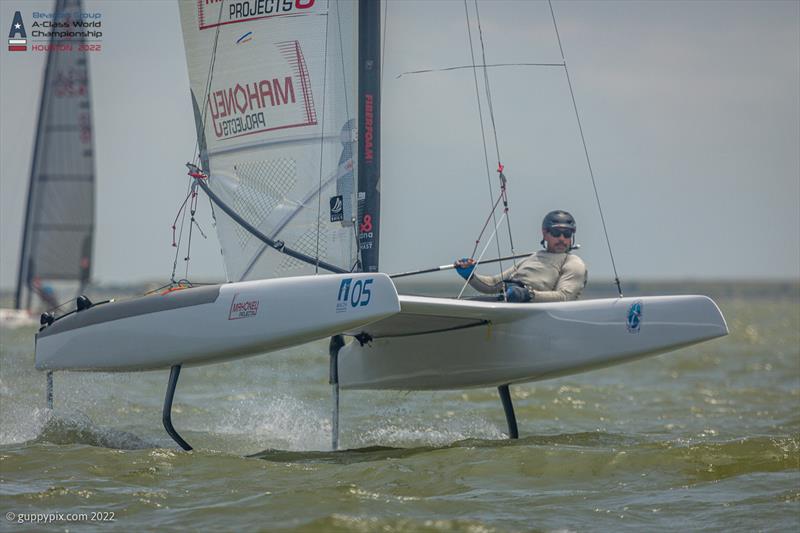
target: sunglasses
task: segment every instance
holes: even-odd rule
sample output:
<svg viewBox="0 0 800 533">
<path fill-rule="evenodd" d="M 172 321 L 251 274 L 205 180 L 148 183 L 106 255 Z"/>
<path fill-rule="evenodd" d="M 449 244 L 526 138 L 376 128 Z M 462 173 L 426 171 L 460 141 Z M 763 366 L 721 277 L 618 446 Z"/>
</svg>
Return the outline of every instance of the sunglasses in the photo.
<svg viewBox="0 0 800 533">
<path fill-rule="evenodd" d="M 558 229 L 549 229 L 548 232 L 551 236 L 558 238 L 562 236 L 562 235 L 567 238 L 571 238 L 574 234 L 573 230 L 569 229 L 560 230 Z"/>
</svg>

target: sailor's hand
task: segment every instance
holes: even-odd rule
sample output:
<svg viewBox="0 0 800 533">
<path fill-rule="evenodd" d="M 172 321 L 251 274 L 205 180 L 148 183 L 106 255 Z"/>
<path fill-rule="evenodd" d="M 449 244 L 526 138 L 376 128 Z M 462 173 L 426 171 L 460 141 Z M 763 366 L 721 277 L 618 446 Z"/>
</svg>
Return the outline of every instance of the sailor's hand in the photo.
<svg viewBox="0 0 800 533">
<path fill-rule="evenodd" d="M 472 258 L 462 258 L 454 262 L 454 266 L 457 272 L 460 276 L 466 280 L 470 278 L 477 262 Z"/>
<path fill-rule="evenodd" d="M 532 299 L 532 295 L 530 291 L 525 286 L 512 285 L 507 288 L 506 293 L 506 299 L 508 302 L 521 303 L 530 302 Z"/>
</svg>

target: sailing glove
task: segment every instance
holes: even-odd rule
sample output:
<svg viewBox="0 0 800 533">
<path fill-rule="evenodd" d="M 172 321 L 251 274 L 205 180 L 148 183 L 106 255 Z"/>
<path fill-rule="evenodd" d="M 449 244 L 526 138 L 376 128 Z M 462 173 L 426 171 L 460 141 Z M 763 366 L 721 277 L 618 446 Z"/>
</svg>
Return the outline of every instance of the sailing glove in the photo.
<svg viewBox="0 0 800 533">
<path fill-rule="evenodd" d="M 475 267 L 475 263 L 463 267 L 459 266 L 458 267 L 459 263 L 464 263 L 468 261 L 468 258 L 463 258 L 455 263 L 455 267 L 457 272 L 463 279 L 468 280 L 472 274 Z"/>
<path fill-rule="evenodd" d="M 530 292 L 527 288 L 519 286 L 514 285 L 509 287 L 506 291 L 506 298 L 508 302 L 521 303 L 529 302 L 532 300 L 532 296 Z"/>
</svg>

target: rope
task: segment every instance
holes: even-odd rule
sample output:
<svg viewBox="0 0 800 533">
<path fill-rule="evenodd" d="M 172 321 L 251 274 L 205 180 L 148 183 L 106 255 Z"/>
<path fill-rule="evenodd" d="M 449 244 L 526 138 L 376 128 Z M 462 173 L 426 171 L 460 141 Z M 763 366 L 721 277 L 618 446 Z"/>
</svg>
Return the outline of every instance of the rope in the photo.
<svg viewBox="0 0 800 533">
<path fill-rule="evenodd" d="M 501 180 L 503 195 L 503 199 L 506 215 L 508 215 L 508 202 L 505 190 L 505 177 L 503 173 L 504 165 L 502 164 L 497 133 L 497 129 L 493 109 L 493 101 L 491 95 L 491 91 L 488 72 L 485 49 L 478 5 L 478 1 L 474 0 L 475 2 L 476 18 L 478 26 L 480 40 L 484 67 L 483 68 L 485 87 L 492 126 L 497 157 L 498 173 Z M 510 215 L 506 217 L 509 240 L 512 255 L 515 255 L 510 219 Z M 515 260 L 513 265 L 517 266 Z"/>
<path fill-rule="evenodd" d="M 543 67 L 556 67 L 563 68 L 563 63 L 534 63 L 520 62 L 518 63 L 503 63 L 472 65 L 467 65 L 447 67 L 432 69 L 426 69 L 403 72 L 403 73 L 397 75 L 395 79 L 399 79 L 404 76 L 411 75 L 442 72 L 453 71 L 465 69 L 486 68 L 492 68 L 518 66 Z"/>
<path fill-rule="evenodd" d="M 347 94 L 348 87 L 347 82 L 347 72 L 345 66 L 345 56 L 342 38 L 341 21 L 341 10 L 339 7 L 340 5 L 337 1 L 337 21 L 339 36 L 339 40 L 341 61 L 344 90 L 343 92 Z M 349 122 L 351 118 L 349 110 L 349 102 L 347 97 L 344 100 L 346 112 L 347 122 Z M 327 30 L 327 23 L 326 25 L 326 32 Z"/>
<path fill-rule="evenodd" d="M 497 225 L 494 228 L 494 230 L 484 248 L 481 252 L 480 256 L 477 258 L 476 263 L 480 263 L 484 255 L 495 236 L 500 225 L 506 217 L 508 213 L 504 213 Z M 460 299 L 463 293 L 470 281 L 474 275 L 474 268 L 470 275 L 466 280 L 463 286 L 456 299 Z M 504 294 L 504 300 L 505 298 L 505 292 Z"/>
<path fill-rule="evenodd" d="M 482 54 L 483 64 L 484 81 L 487 100 L 492 127 L 498 163 L 498 167 L 501 167 L 501 159 L 495 118 L 494 116 L 490 85 L 488 73 L 485 50 L 485 46 L 483 38 L 482 28 L 478 6 L 478 1 L 474 0 L 475 5 L 476 17 Z"/>
<path fill-rule="evenodd" d="M 201 126 L 204 133 L 208 108 L 208 99 L 210 92 L 215 62 L 223 10 L 225 0 L 221 0 L 220 5 L 218 19 L 215 32 L 214 43 L 205 86 L 203 100 L 197 104 L 202 106 L 202 122 Z M 195 144 L 193 163 L 197 165 L 199 157 L 199 136 Z M 207 172 L 209 169 L 205 169 Z"/>
<path fill-rule="evenodd" d="M 465 14 L 472 65 L 479 119 L 481 130 L 481 137 L 485 163 L 488 188 L 489 189 L 490 201 L 493 205 L 491 212 L 491 219 L 497 224 L 495 213 L 500 198 L 495 202 L 492 189 L 491 174 L 489 168 L 488 151 L 487 151 L 482 108 L 477 77 L 477 67 L 475 63 L 474 48 L 473 49 L 470 21 L 467 0 L 464 0 Z M 488 217 L 476 241 L 472 255 L 473 258 L 480 239 L 488 224 L 489 220 Z M 496 240 L 498 258 L 501 255 L 500 242 Z M 503 270 L 502 260 L 499 263 L 500 272 L 504 271 Z"/>
<path fill-rule="evenodd" d="M 197 203 L 197 195 L 195 181 L 191 177 L 187 189 L 187 195 L 180 207 L 171 227 L 173 234 L 172 246 L 176 248 L 172 272 L 170 277 L 171 283 L 176 283 L 175 278 L 186 216 L 186 204 L 191 200 L 190 208 L 191 216 L 186 256 L 184 259 L 186 263 L 185 278 L 188 278 L 188 273 L 191 244 L 192 228 L 196 224 L 202 236 L 207 238 L 195 218 Z M 210 92 L 215 62 L 224 4 L 223 0 L 220 5 L 210 64 L 205 85 L 204 98 L 197 104 L 202 106 L 201 130 L 204 134 L 208 108 L 207 102 Z M 193 161 L 196 165 L 199 161 L 200 139 L 198 135 L 194 150 Z M 176 223 L 182 213 L 181 223 L 177 243 L 175 239 Z M 214 216 L 212 205 L 212 217 Z"/>
<path fill-rule="evenodd" d="M 323 70 L 322 113 L 320 124 L 320 145 L 319 168 L 319 183 L 317 191 L 318 205 L 315 256 L 315 274 L 319 274 L 319 250 L 321 222 L 322 175 L 324 148 L 324 137 L 325 109 L 327 97 L 327 58 L 329 23 L 330 17 L 326 15 L 326 24 L 324 53 Z M 328 13 L 330 3 L 328 1 Z"/>
<path fill-rule="evenodd" d="M 176 275 L 178 257 L 180 250 L 180 245 L 182 238 L 186 216 L 186 212 L 185 207 L 192 194 L 193 184 L 189 183 L 187 195 L 180 207 L 172 224 L 173 238 L 172 246 L 176 248 L 172 271 L 170 278 L 171 282 L 175 283 L 175 273 Z M 177 243 L 175 240 L 175 233 L 177 220 L 182 215 L 179 233 Z"/>
<path fill-rule="evenodd" d="M 623 296 L 620 279 L 618 274 L 603 212 L 596 183 L 582 126 L 574 93 L 567 66 L 552 4 L 551 0 L 548 0 L 548 2 L 557 38 L 568 85 L 571 98 L 578 126 L 590 177 L 592 182 L 595 197 L 611 261 L 619 296 Z"/>
</svg>

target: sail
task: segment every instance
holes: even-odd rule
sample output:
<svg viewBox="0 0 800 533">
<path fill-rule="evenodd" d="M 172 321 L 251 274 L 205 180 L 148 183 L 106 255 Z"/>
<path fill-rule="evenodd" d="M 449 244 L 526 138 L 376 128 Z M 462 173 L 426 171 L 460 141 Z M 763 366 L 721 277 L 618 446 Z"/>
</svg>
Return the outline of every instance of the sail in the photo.
<svg viewBox="0 0 800 533">
<path fill-rule="evenodd" d="M 311 274 L 318 270 L 315 260 L 350 272 L 358 261 L 358 222 L 356 190 L 356 53 L 355 3 L 317 0 L 243 1 L 180 1 L 181 20 L 197 128 L 201 164 L 209 177 L 207 186 L 228 209 L 215 208 L 214 213 L 228 279 L 232 281 Z M 312 258 L 310 263 L 278 252 L 235 220 L 237 216 L 272 241 Z"/>
<path fill-rule="evenodd" d="M 94 226 L 95 176 L 93 138 L 87 54 L 80 49 L 81 37 L 61 37 L 54 31 L 46 64 L 29 186 L 16 298 L 16 308 L 31 307 L 31 292 L 40 290 L 41 282 L 47 280 L 68 280 L 86 284 L 91 274 Z M 54 16 L 59 22 L 67 22 L 78 17 L 81 10 L 81 0 L 57 0 Z M 27 289 L 27 296 L 23 302 L 23 293 Z"/>
</svg>

